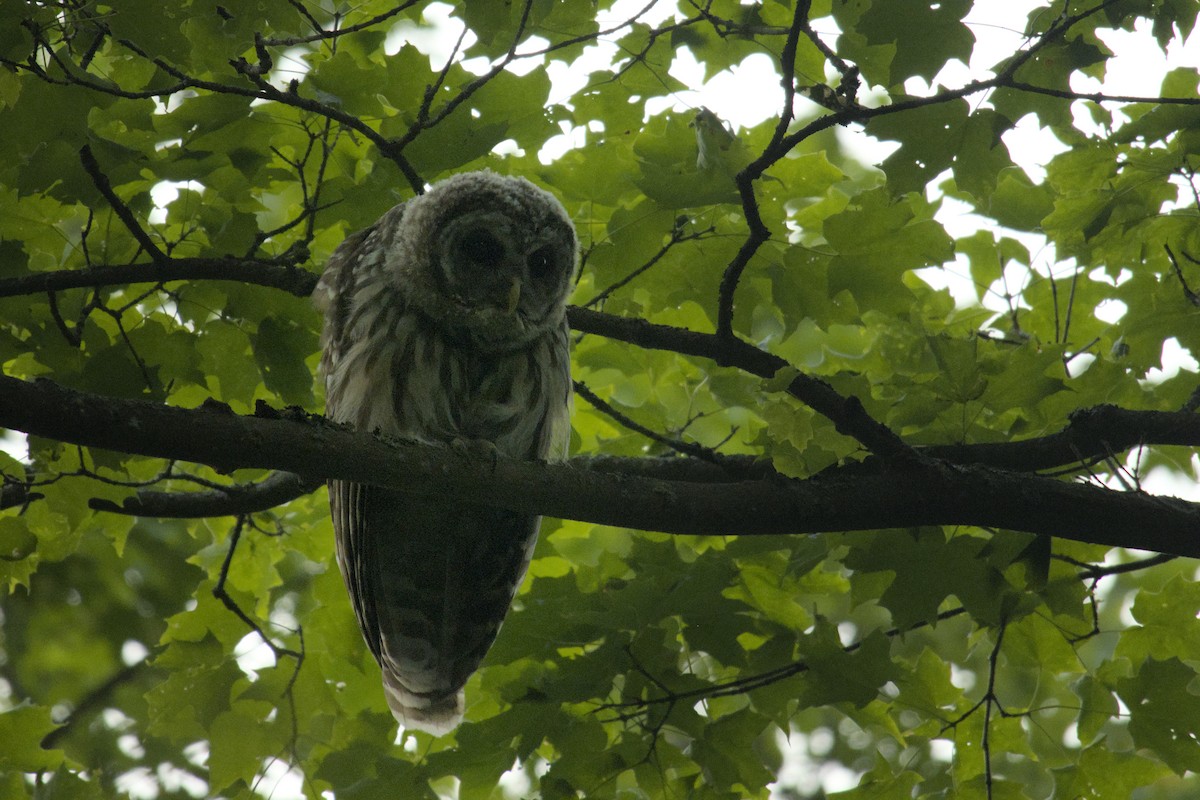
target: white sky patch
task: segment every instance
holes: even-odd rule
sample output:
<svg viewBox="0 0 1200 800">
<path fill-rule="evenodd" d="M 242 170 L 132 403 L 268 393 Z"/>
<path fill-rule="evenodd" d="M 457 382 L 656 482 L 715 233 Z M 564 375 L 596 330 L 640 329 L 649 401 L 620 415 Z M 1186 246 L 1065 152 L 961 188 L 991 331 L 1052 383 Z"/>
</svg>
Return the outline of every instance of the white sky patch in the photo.
<svg viewBox="0 0 1200 800">
<path fill-rule="evenodd" d="M 207 763 L 209 755 L 209 747 L 207 741 L 196 741 L 184 747 L 183 753 L 188 762 L 199 767 L 204 767 Z"/>
<path fill-rule="evenodd" d="M 1176 338 L 1172 337 L 1164 341 L 1161 356 L 1162 368 L 1151 368 L 1146 375 L 1146 385 L 1156 385 L 1177 376 L 1180 371 L 1186 371 L 1192 373 L 1200 372 L 1200 364 L 1193 353 L 1183 347 Z"/>
<path fill-rule="evenodd" d="M 301 800 L 305 797 L 303 775 L 283 761 L 277 759 L 273 759 L 266 763 L 253 788 L 258 795 L 271 800 Z"/>
<path fill-rule="evenodd" d="M 950 664 L 951 672 L 950 681 L 952 685 L 964 691 L 969 691 L 974 688 L 976 681 L 976 674 L 972 671 L 963 669 L 952 663 Z"/>
<path fill-rule="evenodd" d="M 1152 495 L 1170 496 L 1194 502 L 1200 502 L 1200 457 L 1194 454 L 1190 463 L 1191 474 L 1161 467 L 1153 468 L 1141 478 L 1141 488 Z"/>
<path fill-rule="evenodd" d="M 276 662 L 275 654 L 270 647 L 265 644 L 257 632 L 250 632 L 245 635 L 234 648 L 234 652 L 239 668 L 250 677 L 256 677 L 257 671 L 275 666 Z"/>
<path fill-rule="evenodd" d="M 132 666 L 141 662 L 149 655 L 149 651 L 142 642 L 132 639 L 128 639 L 122 644 L 121 651 L 121 658 L 123 663 L 127 666 Z"/>
<path fill-rule="evenodd" d="M 208 784 L 197 776 L 169 763 L 162 763 L 157 766 L 156 772 L 159 782 L 169 792 L 183 791 L 191 797 L 200 798 L 208 796 Z"/>
<path fill-rule="evenodd" d="M 434 69 L 441 69 L 452 56 L 456 44 L 465 29 L 465 24 L 453 16 L 455 9 L 452 5 L 441 3 L 430 3 L 422 12 L 422 25 L 407 19 L 401 19 L 393 26 L 385 40 L 384 50 L 387 55 L 395 55 L 404 44 L 410 44 L 429 57 Z M 467 33 L 462 45 L 462 49 L 468 48 L 478 40 L 474 33 Z"/>
<path fill-rule="evenodd" d="M 930 758 L 938 762 L 949 763 L 953 761 L 955 751 L 955 747 L 952 741 L 944 739 L 934 739 L 929 742 Z"/>
<path fill-rule="evenodd" d="M 838 762 L 820 760 L 830 752 L 834 743 L 833 732 L 826 728 L 818 728 L 809 734 L 794 731 L 789 735 L 777 730 L 776 738 L 783 762 L 778 772 L 776 781 L 768 785 L 771 800 L 782 800 L 798 791 L 804 796 L 815 795 L 819 792 L 831 793 L 847 791 L 858 785 L 861 775 Z"/>
<path fill-rule="evenodd" d="M 1127 305 L 1122 301 L 1114 299 L 1105 299 L 1097 305 L 1093 312 L 1095 317 L 1099 320 L 1111 324 L 1116 324 L 1122 319 L 1128 309 Z"/>
<path fill-rule="evenodd" d="M 688 47 L 678 49 L 667 74 L 694 88 L 650 101 L 646 105 L 647 115 L 653 115 L 668 108 L 680 111 L 707 108 L 736 129 L 749 128 L 778 116 L 783 107 L 784 97 L 774 60 L 765 54 L 752 54 L 728 70 L 722 70 L 705 83 L 703 65 L 697 60 Z"/>
<path fill-rule="evenodd" d="M 588 66 L 593 64 L 608 63 L 607 56 L 603 55 L 604 51 L 613 49 L 599 46 L 585 47 L 580 57 L 570 64 L 562 61 L 553 60 L 548 63 L 546 69 L 551 85 L 548 104 L 559 105 L 566 103 L 588 85 L 591 78 L 591 70 Z"/>
<path fill-rule="evenodd" d="M 143 758 L 146 752 L 137 736 L 132 734 L 123 734 L 117 737 L 117 749 L 126 756 L 134 760 Z"/>
<path fill-rule="evenodd" d="M 1014 164 L 1022 168 L 1034 183 L 1043 182 L 1047 174 L 1046 165 L 1057 155 L 1068 151 L 1070 147 L 1064 144 L 1049 130 L 1041 127 L 1033 116 L 1027 116 L 1016 122 L 1013 127 L 1001 134 L 1001 138 Z"/>
<path fill-rule="evenodd" d="M 519 798 L 528 797 L 533 786 L 532 781 L 526 772 L 519 759 L 516 759 L 511 768 L 499 777 L 498 786 L 506 798 Z"/>
<path fill-rule="evenodd" d="M 1079 352 L 1070 355 L 1069 359 L 1066 365 L 1067 369 L 1067 377 L 1076 378 L 1083 374 L 1095 361 L 1096 357 L 1093 353 L 1087 352 Z"/>
<path fill-rule="evenodd" d="M 284 50 L 280 55 L 275 57 L 273 67 L 267 77 L 268 82 L 275 88 L 286 92 L 292 80 L 301 81 L 311 69 L 311 65 L 305 57 L 309 49 L 298 46 Z"/>
<path fill-rule="evenodd" d="M 549 138 L 538 152 L 539 161 L 544 164 L 552 163 L 570 150 L 580 148 L 586 145 L 587 139 L 587 129 L 583 126 L 572 126 L 565 121 L 560 123 L 561 134 Z"/>
<path fill-rule="evenodd" d="M 0 450 L 14 459 L 23 463 L 28 460 L 28 444 L 27 435 L 22 432 L 13 430 L 2 430 L 0 434 Z"/>
<path fill-rule="evenodd" d="M 1185 42 L 1171 41 L 1165 54 L 1158 48 L 1153 36 L 1151 23 L 1142 17 L 1135 21 L 1134 31 L 1101 28 L 1097 30 L 1097 36 L 1114 54 L 1109 60 L 1105 79 L 1099 90 L 1109 94 L 1137 96 L 1154 96 L 1159 93 L 1162 77 L 1170 70 L 1180 67 L 1200 68 L 1200 37 L 1195 29 Z M 1072 88 L 1078 91 L 1092 92 L 1098 89 L 1084 87 L 1095 85 L 1094 79 L 1077 73 Z"/>
<path fill-rule="evenodd" d="M 653 27 L 659 26 L 668 21 L 680 17 L 679 11 L 675 2 L 647 2 L 647 0 L 618 0 L 612 4 L 607 14 L 598 17 L 598 23 L 602 29 L 610 28 L 622 23 L 638 15 L 638 22 Z"/>
<path fill-rule="evenodd" d="M 155 800 L 159 794 L 159 786 L 153 777 L 153 773 L 146 767 L 138 767 L 116 776 L 115 787 L 119 793 L 133 800 Z"/>
<path fill-rule="evenodd" d="M 152 224 L 164 224 L 167 219 L 167 207 L 178 198 L 182 190 L 188 189 L 202 194 L 206 187 L 195 181 L 174 181 L 164 180 L 157 183 L 149 190 L 154 207 L 148 216 L 148 221 Z"/>
</svg>

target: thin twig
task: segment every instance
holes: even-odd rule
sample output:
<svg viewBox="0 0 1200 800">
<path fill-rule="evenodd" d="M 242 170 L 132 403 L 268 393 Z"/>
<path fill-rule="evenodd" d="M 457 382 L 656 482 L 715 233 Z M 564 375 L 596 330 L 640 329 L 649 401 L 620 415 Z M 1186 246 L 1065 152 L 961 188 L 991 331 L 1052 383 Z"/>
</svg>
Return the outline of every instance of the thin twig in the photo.
<svg viewBox="0 0 1200 800">
<path fill-rule="evenodd" d="M 101 684 L 88 692 L 74 705 L 69 715 L 63 721 L 60 726 L 48 732 L 41 742 L 41 747 L 45 749 L 54 749 L 62 739 L 73 731 L 84 716 L 105 706 L 113 692 L 123 685 L 141 676 L 150 667 L 149 660 L 144 658 L 132 664 L 125 666 L 113 674 Z"/>
<path fill-rule="evenodd" d="M 298 651 L 276 644 L 255 620 L 248 615 L 227 592 L 225 588 L 234 555 L 246 522 L 246 515 L 240 515 L 231 533 L 229 545 L 216 582 L 211 591 L 213 596 L 222 602 L 225 607 L 258 635 L 261 640 L 273 653 L 278 658 L 285 655 L 296 660 L 298 668 L 304 657 L 302 650 Z"/>
<path fill-rule="evenodd" d="M 590 308 L 599 305 L 613 293 L 631 282 L 657 264 L 676 245 L 682 242 L 702 239 L 716 229 L 711 226 L 702 231 L 683 234 L 678 226 L 673 229 L 669 240 L 647 261 L 582 304 L 583 307 Z"/>
<path fill-rule="evenodd" d="M 91 178 L 96 188 L 107 201 L 125 226 L 144 251 L 157 263 L 165 261 L 167 257 L 138 222 L 130 209 L 116 194 L 108 178 L 101 169 L 89 145 L 85 144 L 80 151 L 80 157 L 83 168 Z"/>
<path fill-rule="evenodd" d="M 1163 247 L 1167 254 L 1170 262 L 1179 281 L 1185 296 L 1192 305 L 1200 307 L 1200 295 L 1191 289 L 1185 277 L 1177 259 L 1169 244 L 1164 243 Z"/>
<path fill-rule="evenodd" d="M 711 463 L 719 464 L 721 460 L 720 454 L 702 445 L 665 436 L 641 425 L 630 418 L 599 397 L 583 382 L 577 380 L 573 382 L 575 392 L 586 400 L 591 405 L 623 426 L 673 450 L 684 455 L 702 459 Z"/>
</svg>

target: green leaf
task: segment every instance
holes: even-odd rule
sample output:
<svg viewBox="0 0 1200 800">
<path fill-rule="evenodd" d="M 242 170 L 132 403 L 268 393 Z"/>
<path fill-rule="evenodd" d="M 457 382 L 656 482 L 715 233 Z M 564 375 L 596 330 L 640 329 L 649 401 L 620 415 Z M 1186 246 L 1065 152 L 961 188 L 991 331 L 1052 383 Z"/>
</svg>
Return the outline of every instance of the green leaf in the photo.
<svg viewBox="0 0 1200 800">
<path fill-rule="evenodd" d="M 888 184 L 896 195 L 922 190 L 929 181 L 951 165 L 955 159 L 955 144 L 959 141 L 967 123 L 969 108 L 965 100 L 954 100 L 949 102 L 923 105 L 905 113 L 879 116 L 868 122 L 867 130 L 877 138 L 898 141 L 901 146 L 885 159 L 882 166 L 888 178 Z"/>
<path fill-rule="evenodd" d="M 1148 659 L 1135 676 L 1117 681 L 1117 691 L 1129 711 L 1129 732 L 1137 746 L 1147 748 L 1156 754 L 1177 774 L 1200 768 L 1200 697 L 1189 690 L 1197 674 L 1176 658 L 1164 660 Z"/>
<path fill-rule="evenodd" d="M 1081 742 L 1086 745 L 1094 743 L 1102 730 L 1110 720 L 1117 717 L 1119 710 L 1117 699 L 1112 690 L 1091 676 L 1084 676 L 1074 685 L 1073 690 L 1080 700 L 1079 722 L 1077 728 L 1077 734 Z"/>
<path fill-rule="evenodd" d="M 931 81 L 948 59 L 954 58 L 968 63 L 976 39 L 962 19 L 973 5 L 969 0 L 955 0 L 939 3 L 917 10 L 899 0 L 872 0 L 857 26 L 871 44 L 895 43 L 896 55 L 892 61 L 889 85 L 898 85 L 911 76 L 919 76 Z"/>
<path fill-rule="evenodd" d="M 894 573 L 895 577 L 880 599 L 891 612 L 895 624 L 902 629 L 934 618 L 944 600 L 952 595 L 969 608 L 973 616 L 983 620 L 999 621 L 1002 602 L 1008 586 L 999 572 L 977 558 L 986 540 L 967 536 L 956 536 L 947 540 L 939 529 L 921 529 L 914 531 L 882 531 L 872 535 L 865 546 L 854 548 L 845 560 L 847 567 L 868 572 L 884 570 Z"/>
<path fill-rule="evenodd" d="M 706 727 L 704 737 L 697 744 L 707 766 L 707 778 L 713 785 L 730 787 L 739 786 L 748 787 L 761 786 L 772 780 L 773 772 L 766 767 L 750 746 L 765 739 L 766 720 L 750 710 L 742 710 L 713 721 Z"/>
<path fill-rule="evenodd" d="M 1200 620 L 1196 619 L 1200 611 L 1200 586 L 1189 580 L 1176 576 L 1160 591 L 1140 591 L 1130 611 L 1139 625 L 1122 633 L 1117 646 L 1117 654 L 1138 663 L 1147 658 L 1165 661 L 1173 657 L 1194 661 L 1200 653 Z"/>
<path fill-rule="evenodd" d="M 909 202 L 891 202 L 884 192 L 876 191 L 860 196 L 860 207 L 848 209 L 827 219 L 824 228 L 824 236 L 837 253 L 829 266 L 829 290 L 831 297 L 841 290 L 851 293 L 861 307 L 873 307 L 891 311 L 909 307 L 910 292 L 901 280 L 907 271 L 949 260 L 952 256 L 953 243 L 940 226 L 930 220 L 919 218 Z"/>
<path fill-rule="evenodd" d="M 1102 742 L 1084 750 L 1077 764 L 1056 771 L 1056 796 L 1073 797 L 1089 797 L 1098 800 L 1122 800 L 1150 787 L 1158 780 L 1169 775 L 1169 770 L 1163 765 L 1137 754 L 1116 752 Z"/>
<path fill-rule="evenodd" d="M 881 687 L 899 675 L 888 654 L 890 645 L 887 637 L 877 631 L 856 644 L 857 648 L 849 653 L 839 640 L 836 630 L 823 620 L 817 620 L 815 633 L 802 638 L 799 648 L 809 669 L 804 675 L 804 689 L 801 698 L 803 705 L 823 705 L 833 703 L 847 702 L 859 707 L 865 706 L 876 698 Z"/>
<path fill-rule="evenodd" d="M 274 738 L 267 732 L 267 724 L 261 713 L 247 713 L 247 703 L 238 703 L 239 709 L 222 712 L 212 722 L 210 728 L 211 744 L 208 765 L 211 786 L 225 788 L 239 781 L 249 785 L 253 784 L 255 776 L 262 767 L 260 753 L 267 752 L 274 743 Z"/>
<path fill-rule="evenodd" d="M 264 383 L 269 390 L 278 394 L 286 404 L 310 405 L 312 401 L 313 374 L 303 360 L 316 349 L 316 337 L 306 328 L 293 321 L 276 317 L 268 317 L 261 322 L 256 333 L 251 340 L 255 358 L 262 373 Z"/>
<path fill-rule="evenodd" d="M 6 744 L 0 751 L 0 770 L 12 770 L 18 772 L 33 772 L 56 769 L 63 761 L 62 750 L 42 748 L 41 741 L 59 726 L 52 721 L 49 708 L 26 705 L 8 710 L 0 714 L 0 736 Z"/>
</svg>

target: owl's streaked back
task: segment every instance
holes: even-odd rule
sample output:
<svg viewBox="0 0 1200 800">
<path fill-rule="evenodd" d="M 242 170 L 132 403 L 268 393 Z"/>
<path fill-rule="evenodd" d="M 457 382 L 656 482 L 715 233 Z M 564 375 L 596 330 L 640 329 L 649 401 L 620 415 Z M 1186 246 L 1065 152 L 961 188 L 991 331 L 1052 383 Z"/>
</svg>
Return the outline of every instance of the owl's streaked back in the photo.
<svg viewBox="0 0 1200 800">
<path fill-rule="evenodd" d="M 570 372 L 565 305 L 576 265 L 577 240 L 568 214 L 553 196 L 523 179 L 476 171 L 446 179 L 424 194 L 390 209 L 373 227 L 348 237 L 332 256 L 313 296 L 325 319 L 321 368 L 326 383 L 327 417 L 360 429 L 433 443 L 482 440 L 506 456 L 524 459 L 563 458 L 569 431 Z M 538 517 L 479 506 L 416 497 L 367 485 L 331 480 L 329 489 L 339 562 L 363 636 L 382 669 L 386 698 L 402 725 L 440 734 L 452 729 L 463 717 L 463 686 L 487 653 L 527 567 L 541 521 Z"/>
</svg>

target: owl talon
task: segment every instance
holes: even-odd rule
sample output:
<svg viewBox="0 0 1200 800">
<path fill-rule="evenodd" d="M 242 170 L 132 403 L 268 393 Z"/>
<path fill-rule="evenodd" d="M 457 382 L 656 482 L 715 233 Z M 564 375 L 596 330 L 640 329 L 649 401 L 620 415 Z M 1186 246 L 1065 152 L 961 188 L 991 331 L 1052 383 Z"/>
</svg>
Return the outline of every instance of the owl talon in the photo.
<svg viewBox="0 0 1200 800">
<path fill-rule="evenodd" d="M 454 438 L 450 443 L 451 449 L 472 461 L 489 463 L 493 471 L 498 463 L 499 451 L 495 443 L 484 439 L 466 438 Z"/>
</svg>

